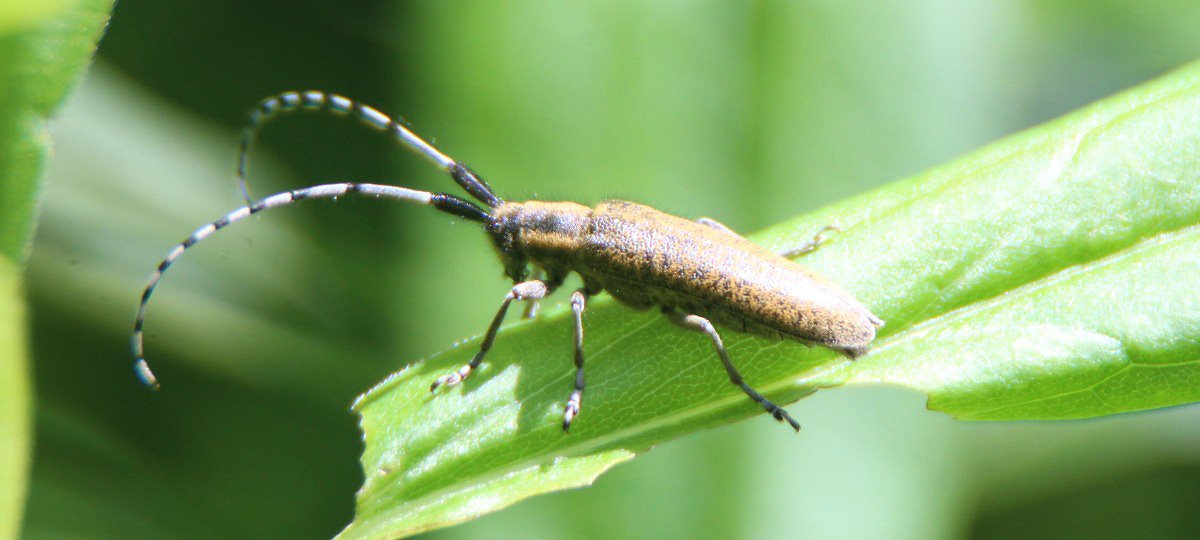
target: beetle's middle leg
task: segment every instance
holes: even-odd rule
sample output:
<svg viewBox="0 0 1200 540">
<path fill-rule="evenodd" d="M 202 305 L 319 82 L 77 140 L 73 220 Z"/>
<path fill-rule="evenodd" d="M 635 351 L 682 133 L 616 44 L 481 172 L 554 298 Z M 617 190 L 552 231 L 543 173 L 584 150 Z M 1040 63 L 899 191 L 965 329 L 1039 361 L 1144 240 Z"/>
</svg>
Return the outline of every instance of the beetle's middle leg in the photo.
<svg viewBox="0 0 1200 540">
<path fill-rule="evenodd" d="M 574 361 L 576 369 L 575 387 L 564 408 L 562 428 L 564 432 L 568 432 L 573 418 L 579 413 L 581 406 L 581 399 L 584 386 L 583 328 L 582 323 L 582 316 L 585 309 L 588 296 L 586 289 L 579 289 L 572 296 L 571 301 L 574 323 Z"/>
<path fill-rule="evenodd" d="M 538 300 L 543 298 L 552 291 L 557 284 L 548 284 L 540 280 L 531 280 L 514 285 L 506 295 L 498 311 L 493 319 L 481 344 L 480 349 L 468 364 L 464 365 L 454 372 L 440 377 L 432 383 L 429 391 L 433 392 L 441 385 L 454 385 L 460 383 L 479 367 L 484 357 L 493 345 L 498 329 L 503 321 L 509 306 L 513 300 Z"/>
<path fill-rule="evenodd" d="M 662 312 L 673 322 L 683 328 L 704 333 L 710 337 L 714 347 L 729 377 L 731 383 L 738 387 L 748 396 L 761 406 L 776 419 L 782 422 L 786 422 L 798 432 L 800 428 L 799 423 L 794 419 L 782 408 L 776 405 L 745 383 L 741 375 L 733 364 L 718 332 L 708 319 L 695 315 L 690 315 L 665 307 Z"/>
</svg>

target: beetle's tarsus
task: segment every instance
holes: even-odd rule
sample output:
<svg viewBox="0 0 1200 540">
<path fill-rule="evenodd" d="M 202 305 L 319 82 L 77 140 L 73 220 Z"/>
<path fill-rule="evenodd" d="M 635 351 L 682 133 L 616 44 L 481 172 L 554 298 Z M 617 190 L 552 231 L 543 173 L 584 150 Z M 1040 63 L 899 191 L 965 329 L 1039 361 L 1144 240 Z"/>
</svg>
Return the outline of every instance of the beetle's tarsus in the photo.
<svg viewBox="0 0 1200 540">
<path fill-rule="evenodd" d="M 562 426 L 564 433 L 569 433 L 570 426 L 573 420 L 578 414 L 580 410 L 580 400 L 581 396 L 579 391 L 575 391 L 571 396 L 567 403 L 564 407 L 563 420 Z"/>
<path fill-rule="evenodd" d="M 440 377 L 433 382 L 430 387 L 430 393 L 434 392 L 439 386 L 451 386 L 459 384 L 469 376 L 474 371 L 474 367 L 471 363 L 461 367 L 453 373 L 446 375 Z"/>
<path fill-rule="evenodd" d="M 793 418 L 782 408 L 772 404 L 774 408 L 773 410 L 769 409 L 768 410 L 775 419 L 779 421 L 788 423 L 796 432 L 799 432 L 801 428 L 800 424 Z"/>
</svg>

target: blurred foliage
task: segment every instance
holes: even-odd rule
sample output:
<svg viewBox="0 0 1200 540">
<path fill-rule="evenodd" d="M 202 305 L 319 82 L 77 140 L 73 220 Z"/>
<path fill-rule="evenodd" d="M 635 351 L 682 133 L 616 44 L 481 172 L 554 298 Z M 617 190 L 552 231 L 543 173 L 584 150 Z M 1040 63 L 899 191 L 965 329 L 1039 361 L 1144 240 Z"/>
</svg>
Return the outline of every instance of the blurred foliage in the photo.
<svg viewBox="0 0 1200 540">
<path fill-rule="evenodd" d="M 0 209 L 0 254 L 19 262 L 27 258 L 29 241 L 33 227 L 39 176 L 44 166 L 48 142 L 44 124 L 46 119 L 60 104 L 82 75 L 103 29 L 110 2 L 95 0 L 36 2 L 22 0 L 6 4 L 0 11 L 0 81 L 5 81 L 0 86 Z"/>
<path fill-rule="evenodd" d="M 89 62 L 107 18 L 108 0 L 52 1 L 13 1 L 0 5 L 0 538 L 16 538 L 21 529 L 32 443 L 29 369 L 26 358 L 27 330 L 21 269 L 27 257 L 49 143 L 46 128 L 47 119 L 77 82 Z"/>
<path fill-rule="evenodd" d="M 20 273 L 14 263 L 0 256 L 0 538 L 17 538 L 24 506 L 32 445 L 29 371 L 26 359 L 25 312 L 20 289 Z"/>
<path fill-rule="evenodd" d="M 124 0 L 115 15 L 96 71 L 57 128 L 58 145 L 28 276 L 37 395 L 37 446 L 23 537 L 329 537 L 351 520 L 361 444 L 348 404 L 352 397 L 388 373 L 482 330 L 506 287 L 485 241 L 473 226 L 417 210 L 356 200 L 304 205 L 231 229 L 190 253 L 169 275 L 150 309 L 148 351 L 165 385 L 158 395 L 141 392 L 128 369 L 127 334 L 142 280 L 174 241 L 239 203 L 231 172 L 241 117 L 259 98 L 285 89 L 316 87 L 344 93 L 406 117 L 419 132 L 484 174 L 504 195 L 593 201 L 612 196 L 631 198 L 686 216 L 709 215 L 749 232 L 933 165 L 1191 61 L 1200 47 L 1200 6 L 1180 0 L 1151 5 L 1104 1 L 958 3 L 950 0 L 878 5 L 805 2 L 746 4 L 483 2 L 458 3 L 174 2 L 169 10 L 146 0 Z M 590 489 L 543 497 L 431 537 L 860 537 L 919 538 L 1098 535 L 1155 517 L 1162 537 L 1191 537 L 1198 524 L 1170 511 L 1195 490 L 1179 480 L 1200 471 L 1198 412 L 1190 407 L 1083 422 L 966 424 L 923 411 L 921 395 L 889 388 L 851 388 L 819 393 L 791 407 L 806 431 L 794 437 L 765 417 L 689 436 L 612 471 Z M 444 177 L 355 124 L 308 116 L 281 120 L 265 133 L 249 172 L 256 192 L 339 179 L 384 179 L 424 188 L 446 188 Z M 1025 529 L 1013 524 L 1041 522 L 1055 529 Z M 1096 500 L 1107 513 L 1075 503 Z"/>
</svg>

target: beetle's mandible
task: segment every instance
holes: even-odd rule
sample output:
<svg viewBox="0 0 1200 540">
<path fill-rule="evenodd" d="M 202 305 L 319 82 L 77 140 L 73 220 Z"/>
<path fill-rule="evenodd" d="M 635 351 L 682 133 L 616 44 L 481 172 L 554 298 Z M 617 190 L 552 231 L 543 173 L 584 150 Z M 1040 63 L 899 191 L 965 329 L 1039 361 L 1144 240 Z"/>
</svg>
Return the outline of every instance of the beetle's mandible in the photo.
<svg viewBox="0 0 1200 540">
<path fill-rule="evenodd" d="M 812 241 L 785 254 L 775 254 L 749 241 L 712 219 L 687 220 L 635 203 L 613 200 L 591 207 L 571 202 L 526 201 L 512 202 L 503 200 L 477 175 L 378 110 L 342 96 L 319 91 L 287 92 L 263 100 L 251 114 L 241 142 L 237 173 L 247 204 L 200 228 L 174 247 L 154 272 L 143 293 L 135 319 L 132 342 L 136 373 L 146 385 L 157 388 L 158 382 L 144 359 L 144 324 L 147 304 L 164 273 L 187 249 L 223 227 L 264 210 L 305 200 L 354 194 L 419 203 L 480 224 L 496 248 L 506 275 L 514 282 L 488 328 L 479 350 L 469 363 L 433 382 L 430 390 L 459 383 L 480 367 L 513 300 L 535 303 L 556 290 L 571 272 L 581 275 L 583 286 L 570 297 L 574 323 L 575 386 L 564 407 L 562 429 L 567 432 L 580 410 L 584 387 L 583 314 L 589 297 L 606 291 L 622 303 L 637 309 L 658 308 L 674 324 L 707 335 L 731 382 L 778 420 L 799 429 L 799 424 L 785 411 L 748 385 L 734 366 L 713 322 L 729 330 L 825 346 L 853 357 L 865 352 L 883 321 L 845 291 L 786 258 L 813 250 L 824 238 L 820 233 Z M 253 200 L 245 186 L 245 166 L 248 147 L 262 124 L 278 113 L 301 109 L 320 109 L 353 116 L 388 133 L 444 170 L 478 203 L 451 194 L 426 192 L 398 186 L 351 182 L 316 185 Z"/>
</svg>

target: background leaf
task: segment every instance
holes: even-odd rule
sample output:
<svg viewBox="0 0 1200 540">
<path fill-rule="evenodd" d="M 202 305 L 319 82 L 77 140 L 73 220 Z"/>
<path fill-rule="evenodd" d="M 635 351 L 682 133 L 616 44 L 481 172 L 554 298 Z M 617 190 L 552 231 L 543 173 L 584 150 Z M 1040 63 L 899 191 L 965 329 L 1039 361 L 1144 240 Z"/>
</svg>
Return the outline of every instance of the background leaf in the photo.
<svg viewBox="0 0 1200 540">
<path fill-rule="evenodd" d="M 716 217 L 739 231 L 754 231 L 928 168 L 1190 62 L 1200 46 L 1200 4 L 1180 0 L 1145 5 L 1114 1 L 976 2 L 706 4 L 494 2 L 223 3 L 122 0 L 100 52 L 99 70 L 56 125 L 56 150 L 28 276 L 36 383 L 38 444 L 23 538 L 330 537 L 352 520 L 362 447 L 350 401 L 385 375 L 481 330 L 507 286 L 476 227 L 410 208 L 354 199 L 298 206 L 223 231 L 174 267 L 150 308 L 148 353 L 164 381 L 163 391 L 148 396 L 129 373 L 128 334 L 136 297 L 149 270 L 176 240 L 240 202 L 231 177 L 238 133 L 247 109 L 267 94 L 306 86 L 340 91 L 399 115 L 450 154 L 480 170 L 505 196 L 597 201 L 607 197 L 633 198 L 682 215 Z M 965 423 L 925 411 L 924 393 L 881 385 L 847 385 L 791 405 L 806 431 L 797 438 L 765 417 L 691 434 L 607 472 L 591 488 L 538 497 L 462 525 L 428 534 L 436 538 L 791 537 L 917 538 L 1143 536 L 1191 538 L 1200 524 L 1178 505 L 1200 497 L 1200 432 L 1196 406 L 1065 423 Z M 250 158 L 255 193 L 337 179 L 387 180 L 429 189 L 446 189 L 445 178 L 370 130 L 336 119 L 303 114 L 273 123 Z M 453 393 L 430 403 L 430 411 L 459 398 Z M 600 414 L 592 396 L 585 415 Z"/>
<path fill-rule="evenodd" d="M 7 259 L 0 257 L 0 322 L 0 372 L 0 517 L 0 538 L 17 538 L 26 493 L 31 441 L 28 370 L 25 360 L 24 308 L 21 301 L 19 273 L 15 265 Z"/>
<path fill-rule="evenodd" d="M 108 1 L 52 2 L 12 1 L 0 6 L 0 538 L 17 538 L 20 529 L 26 493 L 30 453 L 32 445 L 29 370 L 26 360 L 26 310 L 23 299 L 21 269 L 28 253 L 40 183 L 49 143 L 44 127 L 48 117 L 83 74 L 107 17 Z"/>
</svg>

